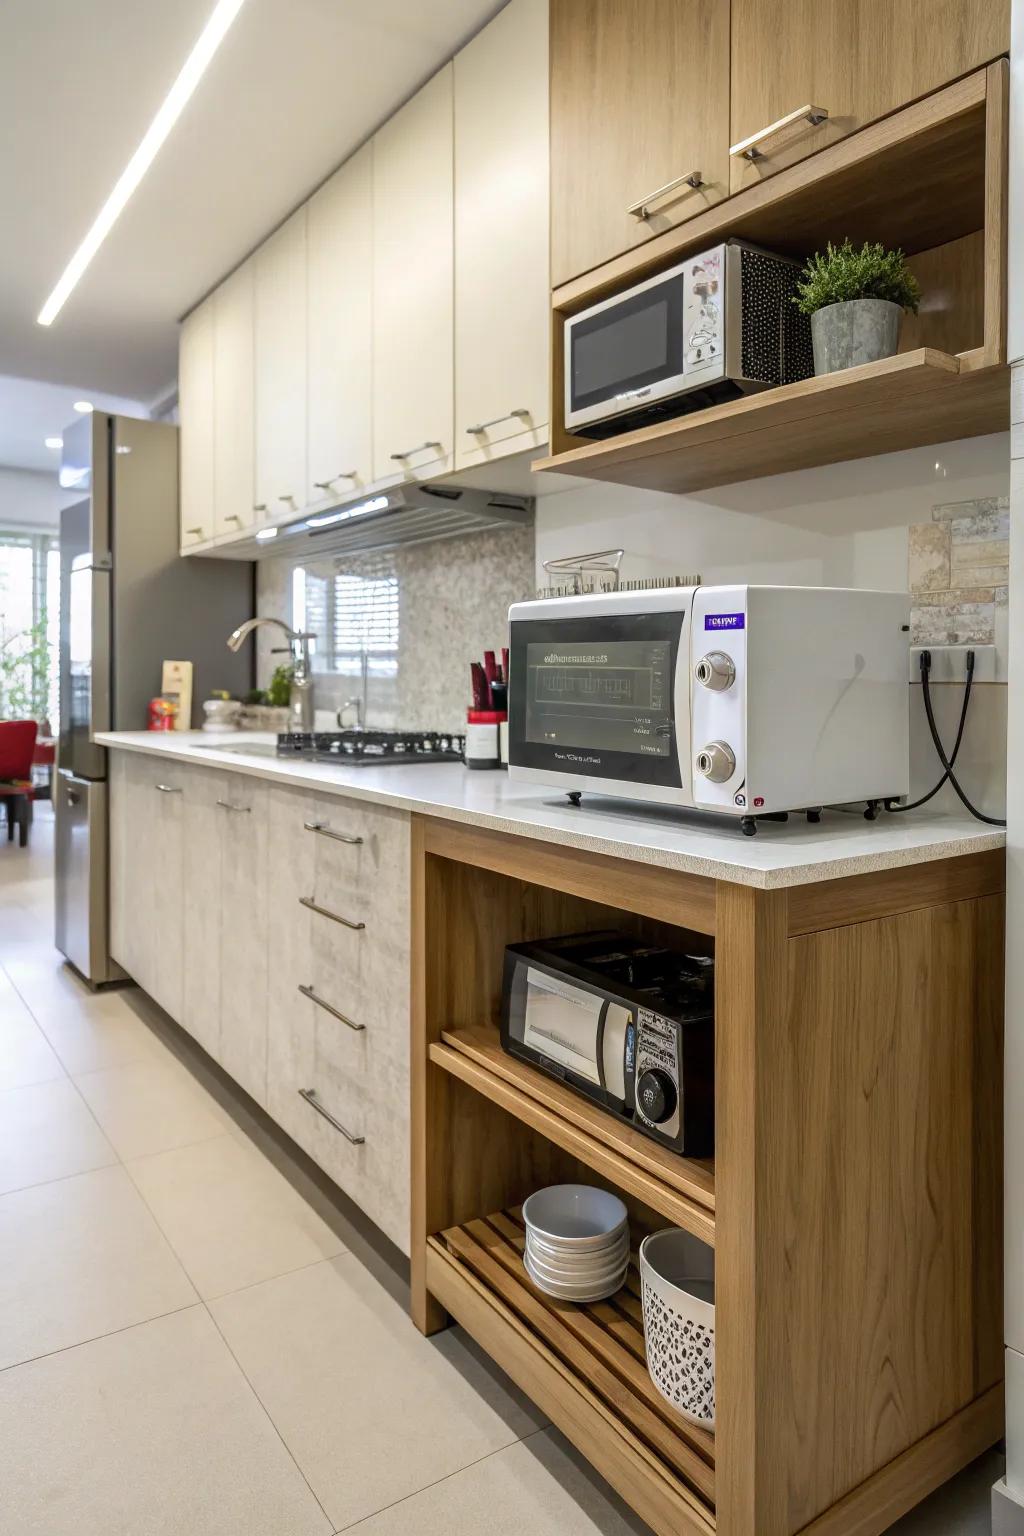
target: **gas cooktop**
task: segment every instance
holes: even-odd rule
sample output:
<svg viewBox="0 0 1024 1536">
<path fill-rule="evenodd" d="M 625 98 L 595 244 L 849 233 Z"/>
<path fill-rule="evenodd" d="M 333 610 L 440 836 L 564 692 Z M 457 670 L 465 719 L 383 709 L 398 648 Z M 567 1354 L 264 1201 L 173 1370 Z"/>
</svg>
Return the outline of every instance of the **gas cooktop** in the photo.
<svg viewBox="0 0 1024 1536">
<path fill-rule="evenodd" d="M 447 732 L 354 729 L 324 732 L 291 732 L 278 734 L 276 752 L 279 757 L 295 757 L 314 762 L 343 762 L 351 766 L 360 766 L 461 761 L 464 755 L 465 737 Z"/>
</svg>

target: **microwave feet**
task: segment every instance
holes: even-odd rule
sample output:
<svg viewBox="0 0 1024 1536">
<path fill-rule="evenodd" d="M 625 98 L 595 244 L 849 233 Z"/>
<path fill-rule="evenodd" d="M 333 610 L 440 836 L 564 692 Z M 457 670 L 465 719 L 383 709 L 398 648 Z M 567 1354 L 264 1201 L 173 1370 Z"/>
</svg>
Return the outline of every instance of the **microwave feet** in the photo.
<svg viewBox="0 0 1024 1536">
<path fill-rule="evenodd" d="M 741 818 L 740 824 L 743 835 L 750 837 L 755 836 L 757 829 L 756 818 L 752 816 L 745 816 Z"/>
<path fill-rule="evenodd" d="M 821 821 L 823 807 L 817 807 L 806 809 L 806 817 L 809 824 L 819 824 Z"/>
<path fill-rule="evenodd" d="M 867 800 L 864 814 L 864 819 L 871 821 L 875 820 L 879 813 L 881 803 L 877 800 Z"/>
<path fill-rule="evenodd" d="M 582 795 L 582 791 L 572 791 L 567 793 L 568 802 L 574 807 L 578 808 L 581 803 Z"/>
</svg>

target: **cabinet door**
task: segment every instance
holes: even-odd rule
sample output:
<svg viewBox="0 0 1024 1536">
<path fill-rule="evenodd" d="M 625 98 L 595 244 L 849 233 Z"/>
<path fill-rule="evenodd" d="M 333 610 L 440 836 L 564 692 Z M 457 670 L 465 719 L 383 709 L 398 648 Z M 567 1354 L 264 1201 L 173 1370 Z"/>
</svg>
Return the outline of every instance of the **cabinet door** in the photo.
<svg viewBox="0 0 1024 1536">
<path fill-rule="evenodd" d="M 184 968 L 182 1026 L 215 1059 L 220 1060 L 220 980 L 222 905 L 221 894 L 221 824 L 224 813 L 216 801 L 224 796 L 225 773 L 215 769 L 190 767 L 186 784 L 183 805 Z"/>
<path fill-rule="evenodd" d="M 148 788 L 151 823 L 149 833 L 152 888 L 152 932 L 150 942 L 150 978 L 148 991 L 176 1022 L 181 1022 L 183 1010 L 184 929 L 184 796 L 189 770 L 173 762 L 163 763 L 153 762 Z"/>
<path fill-rule="evenodd" d="M 307 504 L 358 489 L 373 478 L 371 412 L 372 382 L 372 153 L 372 141 L 347 162 L 308 203 L 307 254 L 308 296 L 308 465 Z"/>
<path fill-rule="evenodd" d="M 373 139 L 374 236 L 373 279 L 374 386 L 373 395 L 374 478 L 401 475 L 414 479 L 453 467 L 453 167 L 452 66 L 447 64 Z"/>
<path fill-rule="evenodd" d="M 220 534 L 239 532 L 259 520 L 254 510 L 254 383 L 253 374 L 254 272 L 251 260 L 231 275 L 214 293 L 214 358 L 215 486 L 216 531 Z"/>
<path fill-rule="evenodd" d="M 551 282 L 556 286 L 690 218 L 729 194 L 729 0 L 551 0 Z M 703 184 L 696 189 L 680 179 L 698 171 Z M 764 68 L 777 69 L 775 47 L 766 52 Z M 647 216 L 629 210 L 648 198 Z M 653 194 L 675 182 L 681 183 L 655 199 Z"/>
<path fill-rule="evenodd" d="M 278 521 L 302 509 L 305 503 L 307 344 L 306 315 L 306 206 L 301 207 L 255 254 L 256 319 L 255 334 L 256 422 L 256 500 L 263 519 Z"/>
<path fill-rule="evenodd" d="M 1009 0 L 814 0 L 732 0 L 731 144 L 736 146 L 795 113 L 797 119 L 762 139 L 755 159 L 732 155 L 731 183 L 733 192 L 771 174 L 997 56 L 1009 48 Z M 798 111 L 808 105 L 823 108 L 829 117 L 815 125 Z"/>
<path fill-rule="evenodd" d="M 267 787 L 264 782 L 245 775 L 225 774 L 217 807 L 220 817 L 221 884 L 220 973 L 220 1061 L 225 1070 L 262 1106 L 266 1103 L 268 1001 L 267 997 L 269 929 L 267 907 Z"/>
<path fill-rule="evenodd" d="M 213 301 L 209 299 L 183 321 L 179 342 L 180 500 L 180 546 L 182 551 L 213 538 L 215 529 L 214 498 L 214 324 Z"/>
<path fill-rule="evenodd" d="M 454 60 L 455 190 L 455 436 L 457 469 L 546 442 L 549 392 L 548 367 L 550 312 L 548 254 L 548 0 L 513 0 Z"/>
</svg>

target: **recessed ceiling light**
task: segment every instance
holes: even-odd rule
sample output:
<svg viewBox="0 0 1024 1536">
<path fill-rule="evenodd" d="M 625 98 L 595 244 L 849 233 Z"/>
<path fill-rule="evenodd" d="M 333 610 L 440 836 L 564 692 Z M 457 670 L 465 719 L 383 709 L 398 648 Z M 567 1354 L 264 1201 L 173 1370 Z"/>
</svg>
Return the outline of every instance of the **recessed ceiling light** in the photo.
<svg viewBox="0 0 1024 1536">
<path fill-rule="evenodd" d="M 85 237 L 72 257 L 37 318 L 40 325 L 50 326 L 85 271 L 159 151 L 194 91 L 245 0 L 218 0 L 210 17 L 169 92 Z"/>
<path fill-rule="evenodd" d="M 83 400 L 74 402 L 73 407 L 75 411 L 84 414 L 93 412 L 94 408 L 91 402 Z"/>
<path fill-rule="evenodd" d="M 60 450 L 63 446 L 63 439 L 58 436 L 48 436 L 44 441 L 47 448 L 53 450 Z"/>
</svg>

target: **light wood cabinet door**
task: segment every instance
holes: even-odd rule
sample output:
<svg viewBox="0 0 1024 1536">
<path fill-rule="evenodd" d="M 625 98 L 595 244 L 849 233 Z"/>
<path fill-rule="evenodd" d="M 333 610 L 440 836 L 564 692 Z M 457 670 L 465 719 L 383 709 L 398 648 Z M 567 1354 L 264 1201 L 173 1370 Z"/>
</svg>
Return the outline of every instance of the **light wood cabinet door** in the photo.
<svg viewBox="0 0 1024 1536">
<path fill-rule="evenodd" d="M 211 539 L 215 531 L 214 490 L 214 303 L 210 298 L 189 315 L 182 324 L 179 340 L 179 359 L 180 545 L 182 552 Z"/>
<path fill-rule="evenodd" d="M 306 468 L 307 317 L 306 312 L 306 206 L 301 207 L 255 254 L 256 499 L 260 520 L 279 521 L 301 510 L 305 503 Z"/>
<path fill-rule="evenodd" d="M 253 375 L 254 287 L 254 264 L 249 260 L 222 283 L 213 296 L 214 316 L 214 409 L 215 521 L 217 535 L 240 532 L 258 520 L 254 508 L 254 379 Z"/>
<path fill-rule="evenodd" d="M 358 490 L 373 478 L 372 406 L 372 326 L 373 198 L 371 141 L 340 168 L 309 202 L 307 234 L 308 406 L 307 504 Z"/>
<path fill-rule="evenodd" d="M 732 0 L 730 145 L 738 146 L 795 113 L 797 118 L 759 141 L 755 158 L 732 155 L 731 185 L 734 192 L 771 174 L 1009 50 L 1009 0 Z M 814 125 L 800 109 L 812 106 L 826 110 L 828 117 Z"/>
<path fill-rule="evenodd" d="M 215 1059 L 220 1060 L 220 980 L 222 905 L 221 888 L 221 836 L 223 812 L 216 801 L 223 796 L 224 772 L 199 766 L 189 768 L 184 794 L 183 877 L 185 896 L 183 922 L 185 955 L 181 1025 Z"/>
<path fill-rule="evenodd" d="M 453 72 L 451 63 L 440 70 L 377 134 L 373 141 L 374 234 L 373 285 L 374 382 L 373 391 L 374 476 L 379 479 L 400 475 L 412 479 L 444 472 L 453 466 Z"/>
<path fill-rule="evenodd" d="M 455 183 L 455 464 L 460 469 L 546 442 L 549 392 L 548 367 L 550 321 L 548 131 L 548 0 L 514 0 L 454 59 Z"/>
<path fill-rule="evenodd" d="M 268 845 L 267 784 L 247 775 L 223 774 L 218 799 L 221 871 L 220 980 L 220 1031 L 219 1060 L 226 1071 L 261 1105 L 266 1105 L 268 1001 L 268 954 L 269 932 L 267 900 Z"/>
<path fill-rule="evenodd" d="M 728 195 L 730 0 L 551 0 L 551 277 L 555 287 L 695 215 Z M 696 188 L 683 181 L 657 199 L 652 194 L 695 172 L 702 183 Z M 628 211 L 647 199 L 647 217 Z"/>
</svg>

